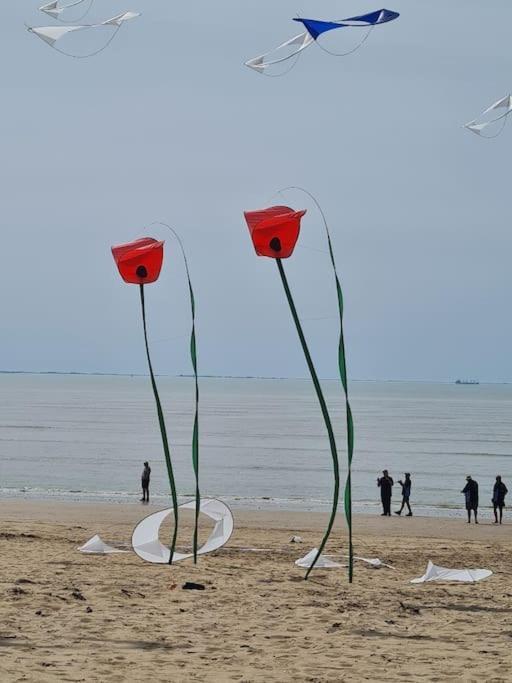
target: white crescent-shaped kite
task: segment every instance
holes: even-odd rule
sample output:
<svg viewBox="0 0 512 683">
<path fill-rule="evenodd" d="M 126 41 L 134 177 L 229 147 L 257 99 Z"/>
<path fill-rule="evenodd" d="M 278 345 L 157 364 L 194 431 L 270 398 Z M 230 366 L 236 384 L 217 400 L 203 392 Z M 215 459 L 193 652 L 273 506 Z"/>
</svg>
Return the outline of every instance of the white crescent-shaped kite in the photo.
<svg viewBox="0 0 512 683">
<path fill-rule="evenodd" d="M 162 524 L 167 517 L 173 513 L 172 507 L 152 514 L 142 520 L 135 528 L 132 535 L 132 546 L 135 553 L 142 559 L 151 563 L 168 564 L 170 557 L 170 549 L 162 544 L 159 539 L 159 531 Z M 207 541 L 197 550 L 199 556 L 218 549 L 227 543 L 233 531 L 234 525 L 233 516 L 228 506 L 220 500 L 214 499 L 202 499 L 200 505 L 200 511 L 216 523 Z M 173 563 L 182 560 L 193 557 L 193 553 L 180 553 L 175 551 L 173 555 Z M 179 505 L 180 509 L 186 509 L 195 510 L 195 499 L 185 504 Z"/>
<path fill-rule="evenodd" d="M 508 116 L 512 110 L 512 95 L 507 95 L 494 103 L 475 119 L 463 125 L 463 127 L 481 137 L 489 139 L 494 138 L 501 134 L 505 126 Z M 488 126 L 497 122 L 501 122 L 497 131 L 493 134 L 488 135 L 484 133 Z"/>
<path fill-rule="evenodd" d="M 140 13 L 128 11 L 96 24 L 56 26 L 27 27 L 28 31 L 36 35 L 51 47 L 62 54 L 78 59 L 90 57 L 100 53 L 108 47 L 121 27 L 125 22 L 140 16 Z M 56 47 L 56 43 L 66 35 L 76 31 L 82 31 L 100 28 L 101 27 L 113 27 L 114 31 L 107 43 L 97 50 L 88 54 L 82 55 L 73 54 Z"/>
</svg>

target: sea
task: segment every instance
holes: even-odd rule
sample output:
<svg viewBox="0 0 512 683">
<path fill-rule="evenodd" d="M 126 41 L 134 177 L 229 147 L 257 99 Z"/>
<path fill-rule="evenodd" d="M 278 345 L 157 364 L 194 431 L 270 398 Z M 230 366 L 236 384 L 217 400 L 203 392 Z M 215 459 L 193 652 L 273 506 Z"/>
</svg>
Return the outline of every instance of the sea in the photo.
<svg viewBox="0 0 512 683">
<path fill-rule="evenodd" d="M 148 377 L 74 374 L 0 374 L 0 499 L 47 499 L 82 502 L 138 503 L 143 462 L 150 461 L 152 502 L 164 506 L 170 501 L 169 489 L 155 407 Z M 411 473 L 413 485 L 411 501 L 415 514 L 434 516 L 465 516 L 462 490 L 468 473 L 479 482 L 482 514 L 490 516 L 492 488 L 496 474 L 501 474 L 512 492 L 512 389 L 511 385 L 353 381 L 350 388 L 355 425 L 355 450 L 353 464 L 353 497 L 355 513 L 379 514 L 379 491 L 375 483 L 384 468 L 398 481 L 406 471 Z M 333 487 L 332 463 L 325 428 L 310 380 L 233 378 L 204 378 L 200 379 L 200 485 L 203 496 L 219 497 L 234 507 L 269 510 L 328 511 L 332 503 Z M 157 377 L 163 404 L 179 493 L 184 502 L 192 496 L 194 484 L 191 456 L 191 440 L 194 405 L 194 387 L 192 377 Z M 344 484 L 347 466 L 344 402 L 339 381 L 327 380 L 322 383 L 334 424 Z M 394 485 L 394 504 L 400 503 L 400 486 Z"/>
</svg>

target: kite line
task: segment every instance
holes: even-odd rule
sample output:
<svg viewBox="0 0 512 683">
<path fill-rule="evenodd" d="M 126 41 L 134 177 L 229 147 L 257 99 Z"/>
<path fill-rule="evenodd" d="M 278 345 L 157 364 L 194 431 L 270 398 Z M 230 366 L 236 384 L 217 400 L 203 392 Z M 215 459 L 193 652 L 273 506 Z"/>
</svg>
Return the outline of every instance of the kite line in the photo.
<svg viewBox="0 0 512 683">
<path fill-rule="evenodd" d="M 323 46 L 320 41 L 315 41 L 315 44 L 323 51 L 328 54 L 332 56 L 341 57 L 348 56 L 352 54 L 358 50 L 366 42 L 375 26 L 371 26 L 367 32 L 361 40 L 351 49 L 345 52 L 340 53 L 332 51 Z"/>
<path fill-rule="evenodd" d="M 66 56 L 70 57 L 74 59 L 85 59 L 93 57 L 99 54 L 109 47 L 112 42 L 116 36 L 121 27 L 119 25 L 115 30 L 111 37 L 108 39 L 107 43 L 97 50 L 91 53 L 84 55 L 78 55 L 71 53 L 69 53 L 59 48 L 52 45 L 53 49 L 62 54 Z"/>
</svg>

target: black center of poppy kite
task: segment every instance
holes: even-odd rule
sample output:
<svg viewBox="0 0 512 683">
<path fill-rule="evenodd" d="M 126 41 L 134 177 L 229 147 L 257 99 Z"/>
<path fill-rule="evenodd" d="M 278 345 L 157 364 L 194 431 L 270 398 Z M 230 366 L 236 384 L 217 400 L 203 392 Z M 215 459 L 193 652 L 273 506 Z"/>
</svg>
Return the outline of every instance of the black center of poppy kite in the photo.
<svg viewBox="0 0 512 683">
<path fill-rule="evenodd" d="M 275 237 L 270 241 L 269 245 L 272 250 L 276 252 L 280 252 L 282 248 L 281 242 L 279 238 Z"/>
<path fill-rule="evenodd" d="M 146 267 L 142 265 L 141 265 L 137 267 L 136 271 L 136 275 L 140 278 L 145 278 L 149 275 L 148 274 Z"/>
</svg>

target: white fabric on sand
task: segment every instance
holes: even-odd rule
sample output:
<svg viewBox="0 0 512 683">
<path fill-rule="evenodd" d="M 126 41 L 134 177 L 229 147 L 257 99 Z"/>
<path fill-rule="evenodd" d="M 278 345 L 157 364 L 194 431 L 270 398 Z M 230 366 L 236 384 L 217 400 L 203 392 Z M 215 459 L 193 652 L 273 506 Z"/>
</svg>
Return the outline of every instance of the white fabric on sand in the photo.
<svg viewBox="0 0 512 683">
<path fill-rule="evenodd" d="M 484 569 L 455 569 L 447 568 L 435 565 L 429 560 L 425 574 L 421 577 L 409 581 L 415 584 L 433 581 L 447 581 L 470 582 L 476 582 L 486 578 L 492 575 L 492 571 Z"/>
<path fill-rule="evenodd" d="M 295 561 L 295 565 L 296 565 L 302 568 L 309 568 L 313 562 L 318 552 L 318 548 L 314 548 L 303 557 Z M 330 559 L 326 556 L 322 554 L 315 565 L 315 568 L 340 568 L 346 566 L 335 562 Z"/>
<path fill-rule="evenodd" d="M 123 550 L 117 549 L 103 542 L 99 535 L 96 535 L 93 537 L 77 550 L 81 551 L 79 552 L 94 554 L 104 554 L 121 553 L 128 552 Z"/>
</svg>

